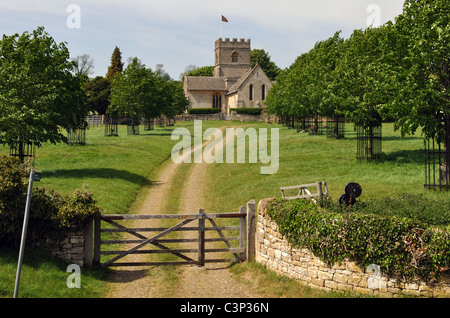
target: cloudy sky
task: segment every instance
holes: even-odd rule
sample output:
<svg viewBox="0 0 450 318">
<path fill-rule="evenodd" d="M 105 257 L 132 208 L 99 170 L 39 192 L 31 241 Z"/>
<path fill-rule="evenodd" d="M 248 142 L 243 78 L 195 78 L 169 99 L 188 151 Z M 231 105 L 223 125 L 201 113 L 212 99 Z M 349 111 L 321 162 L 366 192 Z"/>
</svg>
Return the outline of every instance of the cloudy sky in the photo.
<svg viewBox="0 0 450 318">
<path fill-rule="evenodd" d="M 34 30 L 38 26 L 43 26 L 57 42 L 66 42 L 72 57 L 88 53 L 94 60 L 94 75 L 105 76 L 115 45 L 121 49 L 124 63 L 131 57 L 137 57 L 148 67 L 155 69 L 156 64 L 163 64 L 166 71 L 173 78 L 178 80 L 180 75 L 188 65 L 203 66 L 214 64 L 214 41 L 221 36 L 221 27 L 223 38 L 240 38 L 251 39 L 252 48 L 264 49 L 279 67 L 284 68 L 292 64 L 297 56 L 310 50 L 317 41 L 326 39 L 341 29 L 343 37 L 347 38 L 354 29 L 366 28 L 370 22 L 383 23 L 392 20 L 402 12 L 403 0 L 208 0 L 13 0 L 0 0 L 0 34 L 10 35 Z M 221 23 L 221 14 L 228 18 L 228 23 Z"/>
</svg>

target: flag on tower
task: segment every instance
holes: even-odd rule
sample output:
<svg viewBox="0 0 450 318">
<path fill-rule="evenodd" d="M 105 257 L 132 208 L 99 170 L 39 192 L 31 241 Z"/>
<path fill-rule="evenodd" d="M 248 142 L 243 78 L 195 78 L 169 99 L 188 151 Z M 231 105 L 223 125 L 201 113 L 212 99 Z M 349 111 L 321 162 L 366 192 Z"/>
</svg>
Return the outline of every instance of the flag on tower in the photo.
<svg viewBox="0 0 450 318">
<path fill-rule="evenodd" d="M 228 24 L 228 22 L 227 18 L 222 15 L 222 22 L 227 22 Z"/>
</svg>

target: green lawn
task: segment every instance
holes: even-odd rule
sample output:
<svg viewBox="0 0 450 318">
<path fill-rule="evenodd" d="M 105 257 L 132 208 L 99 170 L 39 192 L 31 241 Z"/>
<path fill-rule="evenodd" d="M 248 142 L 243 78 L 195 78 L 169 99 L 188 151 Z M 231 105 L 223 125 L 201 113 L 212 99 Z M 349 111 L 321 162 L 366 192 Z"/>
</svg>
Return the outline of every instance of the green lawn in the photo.
<svg viewBox="0 0 450 318">
<path fill-rule="evenodd" d="M 401 137 L 400 133 L 394 131 L 393 124 L 383 124 L 382 159 L 369 162 L 356 160 L 356 134 L 353 130 L 353 124 L 346 124 L 346 139 L 333 139 L 318 135 L 310 135 L 306 133 L 297 133 L 295 129 L 291 129 L 278 125 L 268 125 L 264 123 L 256 123 L 253 127 L 270 128 L 279 128 L 280 134 L 279 150 L 280 155 L 278 172 L 272 175 L 260 175 L 261 163 L 253 164 L 246 163 L 240 164 L 213 164 L 209 166 L 208 175 L 207 209 L 212 212 L 237 210 L 240 206 L 255 198 L 257 203 L 260 199 L 272 197 L 281 197 L 280 187 L 311 183 L 322 181 L 326 181 L 332 201 L 337 201 L 344 192 L 345 186 L 350 182 L 358 182 L 362 187 L 362 194 L 359 200 L 365 200 L 408 193 L 415 194 L 422 194 L 426 197 L 446 200 L 450 200 L 450 193 L 446 191 L 435 191 L 423 189 L 424 179 L 423 140 L 421 136 L 411 136 Z"/>
<path fill-rule="evenodd" d="M 42 179 L 34 186 L 54 189 L 61 193 L 71 193 L 79 189 L 84 189 L 92 193 L 105 213 L 111 213 L 115 214 L 126 213 L 142 187 L 150 185 L 155 181 L 155 175 L 161 163 L 170 157 L 170 150 L 177 141 L 171 141 L 170 137 L 173 127 L 157 127 L 152 131 L 144 132 L 141 125 L 141 135 L 128 136 L 126 132 L 126 126 L 119 126 L 119 137 L 104 137 L 104 126 L 92 127 L 86 132 L 86 145 L 79 146 L 72 146 L 61 143 L 56 145 L 46 144 L 36 150 L 35 168 L 42 174 Z M 1 147 L 1 153 L 8 153 L 8 149 Z"/>
</svg>

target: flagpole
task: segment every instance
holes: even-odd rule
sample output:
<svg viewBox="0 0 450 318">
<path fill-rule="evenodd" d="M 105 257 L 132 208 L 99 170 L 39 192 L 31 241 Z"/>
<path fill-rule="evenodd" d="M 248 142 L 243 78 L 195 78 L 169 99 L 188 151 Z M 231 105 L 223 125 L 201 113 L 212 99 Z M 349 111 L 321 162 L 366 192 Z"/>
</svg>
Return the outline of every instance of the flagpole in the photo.
<svg viewBox="0 0 450 318">
<path fill-rule="evenodd" d="M 224 37 L 223 36 L 223 22 L 221 17 L 220 22 L 220 38 Z"/>
</svg>

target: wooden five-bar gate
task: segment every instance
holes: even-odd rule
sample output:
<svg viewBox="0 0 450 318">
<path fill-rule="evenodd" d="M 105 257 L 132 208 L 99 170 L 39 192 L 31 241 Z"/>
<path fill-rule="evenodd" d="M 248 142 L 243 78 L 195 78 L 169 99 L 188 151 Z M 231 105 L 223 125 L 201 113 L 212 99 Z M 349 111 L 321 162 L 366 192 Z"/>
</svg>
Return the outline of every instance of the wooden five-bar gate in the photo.
<svg viewBox="0 0 450 318">
<path fill-rule="evenodd" d="M 247 202 L 247 207 L 241 207 L 239 212 L 207 214 L 202 208 L 196 214 L 186 215 L 171 214 L 153 215 L 101 215 L 94 223 L 94 251 L 93 262 L 98 265 L 105 266 L 146 266 L 169 265 L 184 265 L 195 264 L 203 267 L 205 263 L 220 262 L 240 262 L 246 260 L 252 261 L 255 256 L 255 200 Z M 166 227 L 127 227 L 124 223 L 129 221 L 142 220 L 159 220 L 158 223 L 167 222 L 176 223 Z M 176 261 L 163 259 L 151 260 L 144 259 L 124 261 L 125 257 L 139 254 L 170 254 L 176 256 Z M 220 219 L 232 219 L 237 218 L 240 222 L 231 222 L 232 225 L 219 226 L 216 221 Z M 212 253 L 232 254 L 230 258 L 207 258 L 206 255 Z M 179 232 L 189 232 L 193 234 L 180 237 Z M 228 232 L 240 234 L 232 236 L 225 236 Z M 131 234 L 131 239 L 125 238 L 123 233 Z M 102 233 L 110 233 L 105 235 L 109 239 L 103 239 Z M 152 232 L 159 232 L 155 235 L 144 235 Z M 121 233 L 118 238 L 112 233 Z M 124 246 L 126 248 L 116 249 L 117 246 Z M 189 244 L 189 248 L 179 246 Z M 215 233 L 215 235 L 206 235 L 206 233 Z M 101 247 L 108 246 L 104 251 Z M 170 237 L 171 232 L 176 237 Z M 222 246 L 218 247 L 219 242 Z"/>
</svg>

